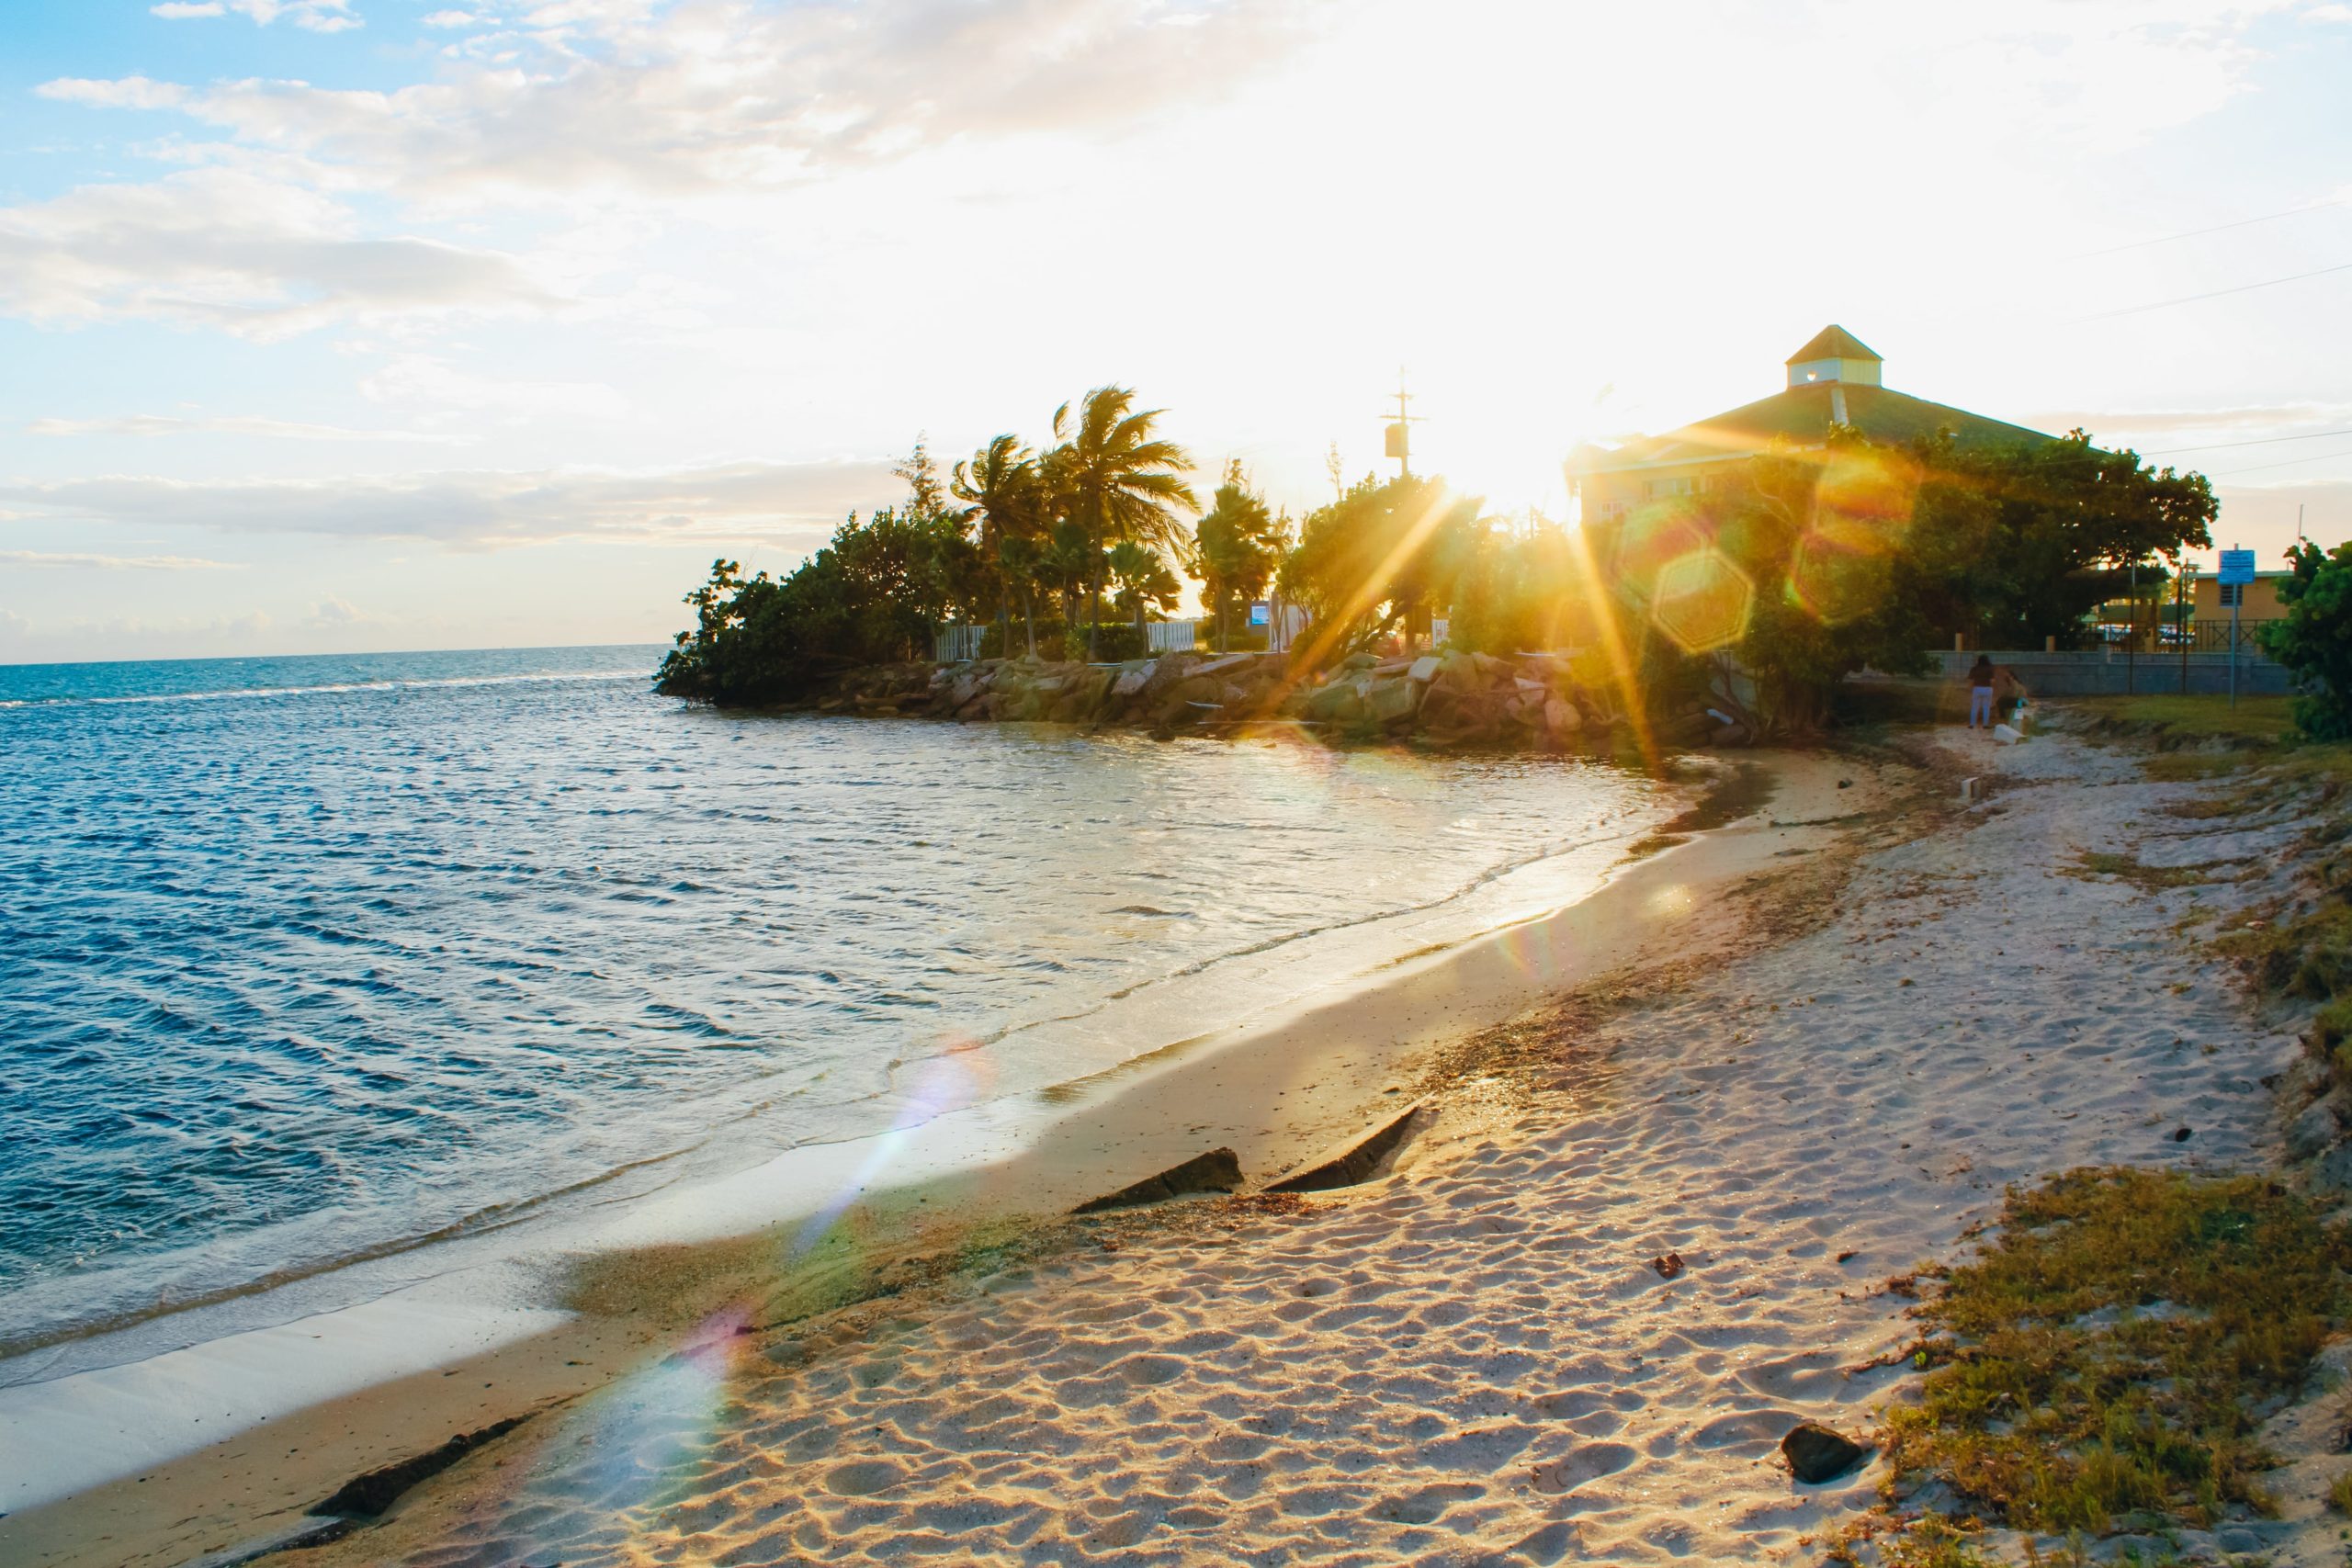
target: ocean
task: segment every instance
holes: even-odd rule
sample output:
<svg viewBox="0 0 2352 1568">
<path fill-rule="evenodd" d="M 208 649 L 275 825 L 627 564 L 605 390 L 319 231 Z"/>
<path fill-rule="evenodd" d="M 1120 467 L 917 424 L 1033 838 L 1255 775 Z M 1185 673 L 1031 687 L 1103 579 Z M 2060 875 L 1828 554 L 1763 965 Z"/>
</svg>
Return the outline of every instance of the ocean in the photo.
<svg viewBox="0 0 2352 1568">
<path fill-rule="evenodd" d="M 619 647 L 0 668 L 0 1126 L 1 1383 L 38 1374 L 56 1358 L 24 1354 L 374 1261 L 429 1257 L 432 1245 L 892 1126 L 925 1059 L 978 1048 L 993 1094 L 1027 1095 L 1293 1000 L 1310 980 L 1340 979 L 1570 902 L 1663 807 L 1647 781 L 1566 758 L 1439 758 L 1312 745 L 701 710 L 650 692 L 659 648 Z"/>
</svg>

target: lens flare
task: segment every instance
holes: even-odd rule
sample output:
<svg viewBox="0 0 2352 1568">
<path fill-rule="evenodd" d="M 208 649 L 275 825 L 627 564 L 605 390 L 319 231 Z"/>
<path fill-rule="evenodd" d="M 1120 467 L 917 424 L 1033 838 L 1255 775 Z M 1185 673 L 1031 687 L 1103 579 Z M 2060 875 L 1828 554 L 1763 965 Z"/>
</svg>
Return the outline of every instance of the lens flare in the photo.
<svg viewBox="0 0 2352 1568">
<path fill-rule="evenodd" d="M 1792 601 L 1826 625 L 1838 625 L 1864 616 L 1884 600 L 1886 567 L 1910 528 L 1918 483 L 1917 472 L 1896 455 L 1875 450 L 1844 450 L 1832 455 L 1818 479 L 1807 527 L 1792 553 L 1788 588 Z"/>
<path fill-rule="evenodd" d="M 1746 633 L 1756 595 L 1751 581 L 1722 551 L 1710 546 L 1669 560 L 1657 573 L 1652 593 L 1652 619 L 1658 629 L 1687 653 L 1705 653 L 1730 646 Z"/>
<path fill-rule="evenodd" d="M 874 1139 L 855 1172 L 800 1226 L 787 1253 L 787 1261 L 804 1257 L 824 1240 L 852 1204 L 880 1179 L 892 1162 L 903 1152 L 913 1134 L 934 1118 L 986 1100 L 993 1080 L 992 1063 L 978 1041 L 960 1037 L 950 1040 L 941 1053 L 916 1064 L 911 1081 L 890 1131 Z"/>
<path fill-rule="evenodd" d="M 1648 600 L 1656 593 L 1661 575 L 1671 563 L 1712 547 L 1713 534 L 1696 507 L 1686 502 L 1668 502 L 1646 506 L 1628 518 L 1618 531 L 1611 555 L 1611 570 L 1616 590 L 1638 600 Z"/>
</svg>

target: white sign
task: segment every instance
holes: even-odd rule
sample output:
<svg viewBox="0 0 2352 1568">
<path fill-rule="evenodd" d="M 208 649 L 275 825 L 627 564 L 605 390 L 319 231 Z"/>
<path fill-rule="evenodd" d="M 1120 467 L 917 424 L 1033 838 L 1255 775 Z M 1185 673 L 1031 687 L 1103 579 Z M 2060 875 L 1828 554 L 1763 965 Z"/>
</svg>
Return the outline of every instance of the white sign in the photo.
<svg viewBox="0 0 2352 1568">
<path fill-rule="evenodd" d="M 2225 585 L 2241 585 L 2253 582 L 2256 577 L 2256 552 L 2251 549 L 2223 549 L 2220 554 L 2219 582 Z"/>
<path fill-rule="evenodd" d="M 1271 621 L 1271 609 L 1270 603 L 1266 601 L 1258 601 L 1250 604 L 1249 624 L 1253 627 L 1267 626 Z"/>
</svg>

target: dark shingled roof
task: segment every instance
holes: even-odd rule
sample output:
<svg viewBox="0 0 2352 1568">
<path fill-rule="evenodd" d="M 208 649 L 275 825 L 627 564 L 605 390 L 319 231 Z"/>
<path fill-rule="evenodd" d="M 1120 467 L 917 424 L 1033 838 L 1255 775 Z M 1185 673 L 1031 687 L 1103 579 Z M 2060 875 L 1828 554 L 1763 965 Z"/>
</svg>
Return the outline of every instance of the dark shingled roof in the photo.
<svg viewBox="0 0 2352 1568">
<path fill-rule="evenodd" d="M 1822 445 L 1831 426 L 1833 389 L 1843 389 L 1849 423 L 1876 443 L 1894 446 L 1948 428 L 1962 447 L 2041 445 L 2055 439 L 2048 434 L 1879 387 L 1843 383 L 1807 383 L 1656 437 L 1634 441 L 1583 466 L 1590 471 L 1750 455 L 1766 449 L 1779 437 L 1799 446 Z"/>
<path fill-rule="evenodd" d="M 1883 358 L 1841 326 L 1833 324 L 1824 329 L 1783 363 L 1793 364 L 1833 358 L 1864 359 L 1883 362 Z"/>
</svg>

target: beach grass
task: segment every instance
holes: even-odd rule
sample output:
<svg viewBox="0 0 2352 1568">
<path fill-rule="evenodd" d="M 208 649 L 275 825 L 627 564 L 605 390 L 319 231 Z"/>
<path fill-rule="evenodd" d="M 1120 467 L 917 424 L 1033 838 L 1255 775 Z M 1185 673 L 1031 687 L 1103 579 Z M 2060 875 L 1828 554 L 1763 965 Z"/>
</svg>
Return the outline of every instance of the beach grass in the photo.
<svg viewBox="0 0 2352 1568">
<path fill-rule="evenodd" d="M 1952 1269 L 1916 1311 L 1928 1326 L 1918 1354 L 1930 1367 L 1918 1404 L 1893 1410 L 1887 1423 L 1890 1489 L 1899 1495 L 1939 1481 L 1989 1522 L 2042 1534 L 2197 1527 L 2270 1511 L 2258 1478 L 2272 1461 L 2255 1438 L 2259 1423 L 2302 1387 L 2315 1354 L 2345 1314 L 2344 1269 L 2352 1265 L 2352 1244 L 2304 1199 L 2262 1176 L 2200 1178 L 2172 1171 L 2085 1168 L 2009 1192 L 1996 1237 L 1973 1260 Z M 1903 1561 L 1962 1562 L 1957 1539 L 1937 1549 Z"/>
<path fill-rule="evenodd" d="M 2242 697 L 2233 705 L 2224 695 L 2144 694 L 2071 697 L 2064 700 L 2066 707 L 2093 715 L 2113 726 L 2132 728 L 2174 745 L 2219 740 L 2262 745 L 2284 744 L 2293 739 L 2292 698 L 2278 696 Z"/>
</svg>

